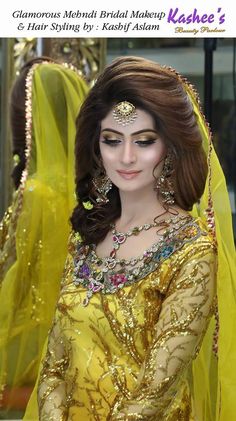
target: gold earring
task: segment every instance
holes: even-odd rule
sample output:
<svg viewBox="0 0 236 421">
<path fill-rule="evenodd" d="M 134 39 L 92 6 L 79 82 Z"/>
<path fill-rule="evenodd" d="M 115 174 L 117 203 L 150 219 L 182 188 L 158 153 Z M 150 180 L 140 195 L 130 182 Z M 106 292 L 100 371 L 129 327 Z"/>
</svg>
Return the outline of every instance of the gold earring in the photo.
<svg viewBox="0 0 236 421">
<path fill-rule="evenodd" d="M 157 181 L 156 188 L 156 189 L 161 196 L 164 204 L 170 206 L 168 205 L 172 205 L 175 203 L 174 194 L 174 189 L 173 185 L 172 174 L 174 170 L 173 165 L 173 154 L 169 151 L 165 159 L 163 168 L 161 173 Z"/>
<path fill-rule="evenodd" d="M 112 183 L 110 179 L 106 174 L 107 173 L 103 173 L 93 178 L 92 182 L 95 188 L 95 190 L 97 194 L 96 202 L 99 203 L 108 203 L 109 201 L 108 197 L 107 196 L 108 192 L 112 189 Z"/>
</svg>

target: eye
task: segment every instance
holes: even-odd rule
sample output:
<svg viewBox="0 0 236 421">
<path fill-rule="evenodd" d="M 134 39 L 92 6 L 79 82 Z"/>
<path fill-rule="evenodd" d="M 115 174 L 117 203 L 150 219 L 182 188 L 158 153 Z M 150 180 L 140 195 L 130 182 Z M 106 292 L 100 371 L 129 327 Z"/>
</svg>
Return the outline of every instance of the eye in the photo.
<svg viewBox="0 0 236 421">
<path fill-rule="evenodd" d="M 153 144 L 157 142 L 156 141 L 155 139 L 151 139 L 143 141 L 139 140 L 135 141 L 135 145 L 136 144 L 141 147 L 145 147 Z"/>
<path fill-rule="evenodd" d="M 115 139 L 105 138 L 101 140 L 101 144 L 102 143 L 109 145 L 109 146 L 113 147 L 121 143 L 121 140 L 117 139 Z"/>
</svg>

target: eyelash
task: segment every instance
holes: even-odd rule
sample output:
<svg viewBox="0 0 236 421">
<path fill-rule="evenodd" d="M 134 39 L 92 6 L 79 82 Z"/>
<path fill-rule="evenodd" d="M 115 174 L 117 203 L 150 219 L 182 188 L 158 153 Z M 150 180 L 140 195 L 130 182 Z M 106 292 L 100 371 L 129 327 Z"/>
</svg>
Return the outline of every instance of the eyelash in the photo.
<svg viewBox="0 0 236 421">
<path fill-rule="evenodd" d="M 120 144 L 121 141 L 117 139 L 115 139 L 113 140 L 104 138 L 102 141 L 102 143 L 104 143 L 112 147 L 114 147 Z M 135 141 L 136 144 L 141 147 L 145 147 L 151 145 L 155 143 L 155 140 L 153 139 L 149 139 L 151 140 L 141 141 Z"/>
<path fill-rule="evenodd" d="M 120 145 L 120 140 L 113 139 L 113 140 L 108 139 L 104 138 L 102 141 L 102 143 L 106 144 L 112 147 L 117 146 L 119 143 Z"/>
<path fill-rule="evenodd" d="M 142 147 L 148 146 L 154 144 L 155 142 L 155 140 L 153 139 L 149 139 L 151 140 L 141 141 L 136 141 L 135 143 Z"/>
</svg>

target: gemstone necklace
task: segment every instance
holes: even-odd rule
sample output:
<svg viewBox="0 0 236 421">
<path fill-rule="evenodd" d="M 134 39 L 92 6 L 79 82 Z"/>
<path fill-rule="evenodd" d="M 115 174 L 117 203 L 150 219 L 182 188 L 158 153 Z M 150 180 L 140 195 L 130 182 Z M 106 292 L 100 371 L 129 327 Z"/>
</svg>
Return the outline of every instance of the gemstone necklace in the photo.
<svg viewBox="0 0 236 421">
<path fill-rule="evenodd" d="M 178 215 L 171 219 L 173 225 L 166 230 L 158 242 L 146 250 L 140 256 L 127 260 L 109 256 L 109 257 L 97 257 L 95 245 L 88 254 L 83 252 L 79 253 L 75 261 L 74 281 L 75 285 L 81 285 L 87 289 L 87 293 L 83 305 L 87 305 L 93 294 L 99 291 L 103 293 L 113 293 L 127 285 L 129 285 L 140 278 L 144 277 L 151 271 L 155 270 L 163 260 L 167 258 L 176 250 L 186 242 L 191 241 L 199 236 L 201 231 L 190 215 Z M 113 272 L 118 265 L 120 268 Z"/>
<path fill-rule="evenodd" d="M 117 252 L 122 244 L 127 240 L 127 238 L 133 235 L 135 236 L 139 235 L 140 232 L 149 230 L 150 229 L 154 227 L 169 228 L 169 227 L 171 223 L 175 223 L 180 219 L 185 219 L 186 215 L 182 216 L 176 215 L 175 216 L 170 218 L 171 219 L 165 220 L 163 219 L 159 221 L 154 220 L 154 222 L 148 224 L 146 223 L 142 225 L 138 226 L 136 226 L 133 228 L 124 233 L 122 232 L 117 231 L 114 223 L 111 227 L 112 231 L 112 237 L 113 245 L 112 250 L 110 253 L 110 257 L 114 259 L 116 258 Z M 165 231 L 161 237 L 162 238 L 165 233 Z M 163 213 L 162 215 L 159 216 L 163 216 Z"/>
<path fill-rule="evenodd" d="M 139 262 L 140 262 L 148 256 L 149 257 L 164 243 L 167 233 L 172 234 L 176 231 L 181 227 L 189 222 L 193 218 L 189 215 L 177 215 L 167 220 L 163 220 L 159 222 L 155 222 L 151 224 L 147 224 L 143 225 L 138 233 L 137 232 L 138 227 L 134 227 L 134 228 L 125 233 L 116 232 L 113 225 L 114 236 L 113 234 L 114 239 L 113 248 L 109 256 L 101 258 L 97 256 L 94 246 L 91 254 L 93 263 L 94 263 L 101 267 L 102 264 L 103 268 L 103 271 L 106 272 L 113 269 L 117 266 L 135 266 Z M 143 230 L 145 230 L 144 226 L 149 226 L 146 230 L 151 228 L 153 226 L 157 226 L 165 224 L 167 228 L 161 236 L 160 240 L 142 253 L 142 255 L 128 259 L 120 259 L 116 257 L 116 252 L 129 236 L 133 235 L 137 235 Z M 121 241 L 119 244 L 115 237 L 119 238 L 119 234 L 121 237 Z M 135 234 L 131 234 L 133 230 L 135 230 Z M 172 223 L 172 227 L 168 226 Z"/>
<path fill-rule="evenodd" d="M 110 251 L 110 255 L 111 259 L 116 257 L 117 250 L 119 250 L 121 244 L 123 244 L 127 239 L 129 237 L 133 235 L 136 236 L 141 232 L 144 230 L 146 231 L 154 227 L 160 226 L 161 222 L 162 221 L 158 222 L 154 221 L 153 223 L 136 226 L 133 228 L 124 233 L 116 230 L 115 224 L 112 225 L 112 235 L 113 247 L 111 253 Z"/>
</svg>

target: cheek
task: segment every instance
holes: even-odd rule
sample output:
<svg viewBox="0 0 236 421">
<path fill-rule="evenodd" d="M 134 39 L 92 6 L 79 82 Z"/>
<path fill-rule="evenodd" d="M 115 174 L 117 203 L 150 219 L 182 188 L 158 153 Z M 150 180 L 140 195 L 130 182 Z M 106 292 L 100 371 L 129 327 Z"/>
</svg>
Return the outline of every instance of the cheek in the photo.
<svg viewBox="0 0 236 421">
<path fill-rule="evenodd" d="M 160 166 L 166 154 L 166 150 L 165 146 L 162 146 L 155 149 L 150 150 L 152 149 L 146 151 L 146 153 L 141 155 L 143 157 L 141 158 L 143 162 L 149 165 L 153 168 L 160 163 Z"/>
<path fill-rule="evenodd" d="M 102 160 L 104 167 L 111 164 L 116 161 L 116 155 L 113 149 L 111 148 L 104 147 L 101 143 L 100 148 L 100 152 Z"/>
</svg>

